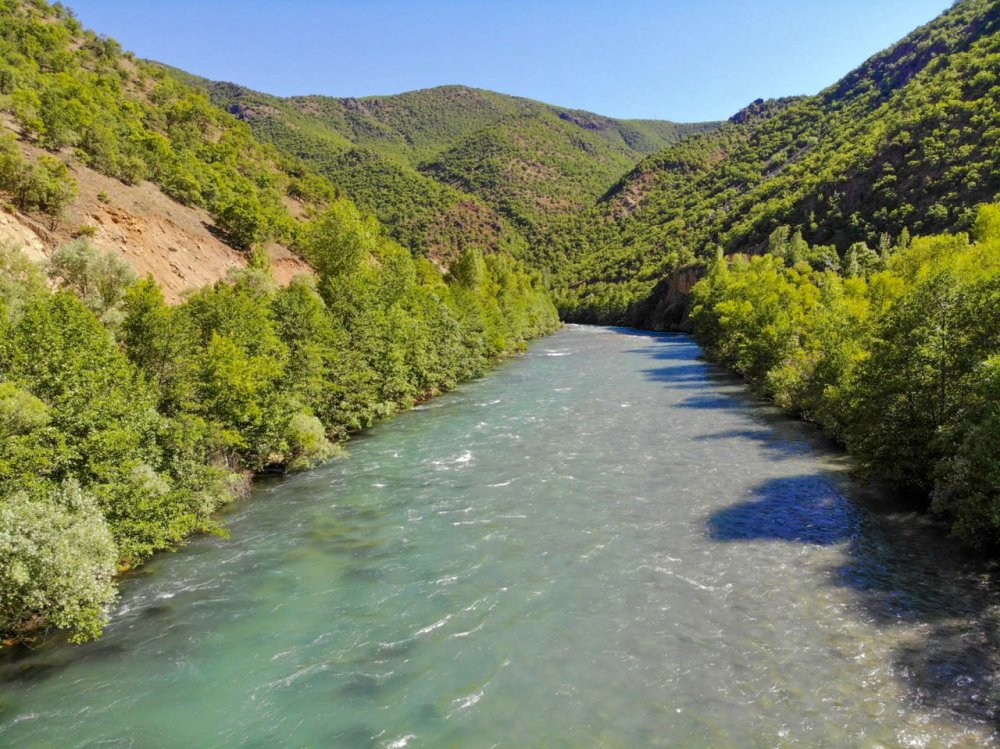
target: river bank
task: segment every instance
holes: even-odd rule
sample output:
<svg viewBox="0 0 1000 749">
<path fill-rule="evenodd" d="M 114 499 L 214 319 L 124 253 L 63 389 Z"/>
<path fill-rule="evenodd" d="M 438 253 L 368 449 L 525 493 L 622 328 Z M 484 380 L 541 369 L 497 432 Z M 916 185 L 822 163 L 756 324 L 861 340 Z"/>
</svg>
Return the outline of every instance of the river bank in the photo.
<svg viewBox="0 0 1000 749">
<path fill-rule="evenodd" d="M 267 480 L 224 516 L 230 539 L 201 537 L 176 554 L 158 557 L 129 584 L 102 640 L 79 647 L 57 646 L 1 664 L 0 742 L 25 747 L 96 743 L 167 746 L 276 746 L 775 745 L 987 746 L 996 743 L 997 587 L 991 574 L 935 544 L 917 515 L 875 510 L 856 500 L 845 458 L 808 427 L 753 399 L 736 379 L 701 360 L 699 348 L 686 337 L 569 326 L 493 372 L 358 436 L 348 458 L 281 480 Z"/>
</svg>

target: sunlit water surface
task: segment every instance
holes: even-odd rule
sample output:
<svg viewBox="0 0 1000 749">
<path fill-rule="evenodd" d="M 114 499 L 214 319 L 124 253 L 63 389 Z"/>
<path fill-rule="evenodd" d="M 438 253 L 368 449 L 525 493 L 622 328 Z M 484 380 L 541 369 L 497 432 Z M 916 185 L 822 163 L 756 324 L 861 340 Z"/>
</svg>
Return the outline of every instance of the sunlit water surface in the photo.
<svg viewBox="0 0 1000 749">
<path fill-rule="evenodd" d="M 53 644 L 0 661 L 0 745 L 13 747 L 336 747 L 979 746 L 995 742 L 998 598 L 987 569 L 955 558 L 918 519 L 852 503 L 842 458 L 804 427 L 747 398 L 743 387 L 704 364 L 689 338 L 570 326 L 489 376 L 384 424 L 352 443 L 349 456 L 311 472 L 264 484 L 224 518 L 232 538 L 200 537 L 179 553 L 160 556 L 126 584 L 103 640 L 81 647 Z"/>
</svg>

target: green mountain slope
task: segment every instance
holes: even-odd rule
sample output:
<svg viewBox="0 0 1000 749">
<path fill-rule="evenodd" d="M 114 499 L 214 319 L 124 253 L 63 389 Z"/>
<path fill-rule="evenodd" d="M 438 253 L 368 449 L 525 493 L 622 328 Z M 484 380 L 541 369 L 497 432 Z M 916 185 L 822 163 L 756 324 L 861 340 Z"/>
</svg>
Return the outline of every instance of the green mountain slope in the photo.
<svg viewBox="0 0 1000 749">
<path fill-rule="evenodd" d="M 550 112 L 540 112 L 507 119 L 494 126 L 480 130 L 463 139 L 431 161 L 421 166 L 421 171 L 439 181 L 479 196 L 532 237 L 554 217 L 577 211 L 592 204 L 615 178 L 634 164 L 640 153 L 625 142 L 617 125 L 596 129 L 602 118 L 587 120 L 577 117 L 571 120 Z M 637 139 L 648 144 L 649 137 Z"/>
<path fill-rule="evenodd" d="M 355 144 L 307 106 L 304 111 L 290 101 L 253 91 L 234 84 L 212 82 L 170 68 L 173 75 L 206 91 L 213 101 L 250 125 L 258 137 L 273 144 L 282 152 L 301 160 L 326 177 L 362 208 L 375 214 L 395 239 L 419 254 L 427 255 L 445 263 L 455 258 L 464 247 L 476 245 L 490 251 L 504 250 L 519 253 L 525 248 L 524 239 L 494 210 L 472 196 L 424 175 L 397 153 L 374 148 L 371 136 L 361 145 Z M 334 109 L 330 118 L 348 133 L 354 134 L 342 109 Z"/>
<path fill-rule="evenodd" d="M 896 237 L 902 230 L 923 233 L 969 228 L 975 204 L 995 199 L 1000 189 L 1000 6 L 988 0 L 965 0 L 817 95 L 774 102 L 756 102 L 716 131 L 694 136 L 647 158 L 608 192 L 597 206 L 550 234 L 548 262 L 562 275 L 564 312 L 572 318 L 657 324 L 629 306 L 642 301 L 667 270 L 722 249 L 726 252 L 755 252 L 765 247 L 770 232 L 783 225 L 799 230 L 810 244 L 833 244 L 841 254 L 856 241 L 877 246 L 883 233 Z"/>
<path fill-rule="evenodd" d="M 651 120 L 618 120 L 577 110 L 568 110 L 534 101 L 461 86 L 447 86 L 391 96 L 352 99 L 312 96 L 282 99 L 231 84 L 208 81 L 176 70 L 174 74 L 201 87 L 218 104 L 250 124 L 257 135 L 289 154 L 307 161 L 365 209 L 374 212 L 400 242 L 436 257 L 449 258 L 466 245 L 523 252 L 552 217 L 590 205 L 611 182 L 645 155 L 689 133 L 710 130 L 716 123 L 685 125 Z"/>
<path fill-rule="evenodd" d="M 415 165 L 434 160 L 439 155 L 475 133 L 513 119 L 544 115 L 555 116 L 578 129 L 595 133 L 610 145 L 623 147 L 634 153 L 650 153 L 688 133 L 710 128 L 712 124 L 682 124 L 652 120 L 619 120 L 580 110 L 571 110 L 532 100 L 464 86 L 450 85 L 389 96 L 374 96 L 357 99 L 315 96 L 293 97 L 286 100 L 299 111 L 316 118 L 357 145 L 373 147 L 384 153 L 395 155 Z"/>
</svg>

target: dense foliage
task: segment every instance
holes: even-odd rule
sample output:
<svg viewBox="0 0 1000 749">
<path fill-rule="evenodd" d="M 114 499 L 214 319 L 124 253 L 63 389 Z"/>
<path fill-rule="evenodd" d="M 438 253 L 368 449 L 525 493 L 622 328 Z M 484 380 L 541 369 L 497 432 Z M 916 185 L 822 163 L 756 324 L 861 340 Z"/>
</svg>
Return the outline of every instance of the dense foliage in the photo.
<svg viewBox="0 0 1000 749">
<path fill-rule="evenodd" d="M 54 626 L 67 628 L 77 640 L 97 635 L 115 590 L 114 575 L 198 531 L 214 531 L 212 512 L 247 488 L 249 477 L 264 469 L 305 467 L 334 454 L 337 441 L 385 416 L 485 371 L 492 362 L 558 325 L 557 314 L 540 282 L 507 253 L 483 253 L 476 245 L 462 244 L 446 276 L 437 265 L 391 240 L 378 220 L 363 213 L 324 178 L 256 139 L 251 129 L 160 67 L 135 60 L 113 41 L 83 30 L 68 9 L 36 0 L 0 0 L 0 108 L 11 133 L 0 138 L 0 186 L 15 211 L 43 213 L 55 222 L 77 191 L 72 169 L 81 163 L 128 183 L 150 179 L 177 202 L 204 207 L 232 245 L 248 250 L 250 266 L 170 307 L 153 278 L 140 279 L 120 256 L 96 251 L 85 235 L 52 251 L 45 269 L 28 260 L 16 245 L 0 245 L 0 637 L 23 639 Z M 307 259 L 316 272 L 280 289 L 269 274 L 261 244 L 278 239 Z"/>
<path fill-rule="evenodd" d="M 302 467 L 333 454 L 335 441 L 414 402 L 484 372 L 493 361 L 559 324 L 545 291 L 508 256 L 465 252 L 446 279 L 436 267 L 382 236 L 379 225 L 345 201 L 338 201 L 302 231 L 302 249 L 319 273 L 278 289 L 265 270 L 244 270 L 171 308 L 152 279 L 136 280 L 117 260 L 102 256 L 83 240 L 55 251 L 49 271 L 61 289 L 51 292 L 38 269 L 11 246 L 0 251 L 0 589 L 0 634 L 17 637 L 49 625 L 65 626 L 83 639 L 99 632 L 103 607 L 112 597 L 116 564 L 133 565 L 195 531 L 213 529 L 212 512 L 242 489 L 249 473 L 272 467 Z"/>
<path fill-rule="evenodd" d="M 772 230 L 784 224 L 799 230 L 810 244 L 833 244 L 841 255 L 856 241 L 874 247 L 883 233 L 898 235 L 903 229 L 924 234 L 947 230 L 969 230 L 975 204 L 996 200 L 1000 189 L 1000 7 L 991 0 L 962 0 L 940 17 L 874 57 L 837 84 L 815 96 L 752 104 L 713 133 L 694 135 L 647 158 L 611 190 L 602 203 L 552 231 L 546 261 L 558 271 L 563 313 L 571 319 L 641 323 L 629 308 L 646 297 L 663 273 L 694 259 L 712 257 L 718 247 L 729 253 L 764 250 Z"/>
<path fill-rule="evenodd" d="M 66 207 L 77 194 L 77 186 L 65 163 L 48 155 L 42 155 L 35 160 L 25 159 L 13 136 L 3 135 L 0 139 L 0 189 L 10 195 L 12 206 L 23 212 L 39 212 L 48 216 L 50 225 L 58 220 Z"/>
<path fill-rule="evenodd" d="M 244 249 L 271 239 L 293 242 L 296 226 L 283 200 L 289 195 L 314 206 L 323 206 L 334 194 L 329 185 L 307 177 L 297 165 L 256 140 L 249 128 L 212 104 L 206 96 L 168 76 L 161 68 L 138 61 L 114 41 L 83 29 L 67 9 L 38 0 L 0 0 L 0 111 L 8 115 L 21 140 L 52 153 L 26 159 L 10 135 L 0 139 L 0 189 L 8 193 L 18 210 L 43 212 L 56 219 L 77 190 L 65 162 L 70 157 L 129 184 L 150 179 L 180 203 L 205 207 L 234 246 Z"/>
<path fill-rule="evenodd" d="M 210 82 L 174 69 L 166 68 L 176 79 L 201 87 L 209 93 L 213 101 L 248 123 L 259 138 L 273 144 L 282 152 L 300 159 L 318 173 L 326 177 L 363 209 L 374 214 L 387 228 L 395 240 L 417 253 L 445 260 L 454 259 L 463 247 L 473 243 L 487 250 L 519 251 L 523 249 L 523 238 L 483 203 L 453 187 L 436 181 L 420 173 L 408 162 L 389 156 L 372 145 L 355 145 L 311 109 L 304 111 L 287 100 L 255 92 L 233 84 Z"/>
<path fill-rule="evenodd" d="M 715 260 L 707 276 L 694 289 L 693 317 L 697 336 L 712 358 L 737 371 L 787 411 L 817 422 L 855 453 L 864 469 L 890 480 L 918 504 L 927 503 L 950 518 L 956 535 L 981 545 L 1000 543 L 1000 296 L 1000 204 L 981 207 L 973 224 L 973 241 L 965 233 L 883 242 L 882 253 L 853 248 L 841 265 L 826 250 L 776 237 L 776 254 Z"/>
<path fill-rule="evenodd" d="M 421 165 L 422 172 L 445 184 L 453 185 L 479 197 L 495 208 L 529 238 L 536 238 L 552 218 L 575 212 L 592 204 L 620 174 L 632 166 L 640 154 L 622 142 L 611 141 L 604 136 L 604 131 L 590 130 L 552 113 L 542 112 L 508 119 L 494 126 L 477 131 L 450 146 L 435 158 Z"/>
<path fill-rule="evenodd" d="M 462 86 L 442 86 L 390 96 L 374 96 L 357 99 L 342 99 L 318 96 L 294 97 L 286 101 L 300 111 L 312 115 L 354 144 L 379 150 L 415 166 L 435 159 L 438 155 L 476 133 L 523 118 L 544 115 L 555 116 L 572 127 L 565 132 L 572 134 L 592 133 L 612 147 L 638 153 L 651 153 L 689 133 L 711 128 L 713 124 L 683 124 L 651 120 L 619 120 L 578 110 L 569 110 L 524 98 Z"/>
<path fill-rule="evenodd" d="M 530 259 L 537 251 L 525 242 L 535 240 L 551 218 L 591 205 L 636 159 L 688 134 L 713 128 L 715 123 L 685 125 L 661 121 L 623 121 L 463 86 L 449 86 L 391 96 L 348 99 L 314 96 L 282 99 L 226 83 L 210 82 L 172 69 L 173 76 L 204 88 L 214 101 L 248 122 L 258 136 L 311 165 L 365 210 L 371 211 L 388 227 L 395 239 L 421 252 L 447 259 L 469 244 L 510 251 Z"/>
</svg>

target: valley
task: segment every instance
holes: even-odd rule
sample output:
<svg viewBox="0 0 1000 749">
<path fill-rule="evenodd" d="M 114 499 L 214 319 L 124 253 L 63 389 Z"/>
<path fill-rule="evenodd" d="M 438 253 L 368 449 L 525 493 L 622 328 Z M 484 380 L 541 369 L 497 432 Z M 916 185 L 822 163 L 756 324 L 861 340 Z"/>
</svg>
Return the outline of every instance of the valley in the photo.
<svg viewBox="0 0 1000 749">
<path fill-rule="evenodd" d="M 457 83 L 379 96 L 274 95 L 136 55 L 47 0 L 0 1 L 0 745 L 234 746 L 671 746 L 675 745 L 996 746 L 1000 536 L 1000 6 L 993 0 L 961 0 L 815 93 L 753 99 L 722 122 L 620 118 Z"/>
</svg>

